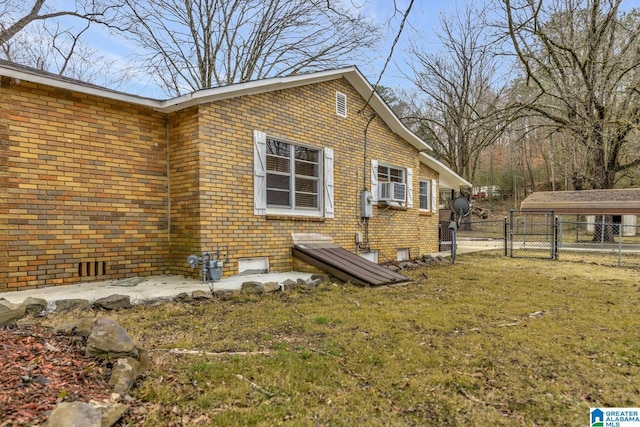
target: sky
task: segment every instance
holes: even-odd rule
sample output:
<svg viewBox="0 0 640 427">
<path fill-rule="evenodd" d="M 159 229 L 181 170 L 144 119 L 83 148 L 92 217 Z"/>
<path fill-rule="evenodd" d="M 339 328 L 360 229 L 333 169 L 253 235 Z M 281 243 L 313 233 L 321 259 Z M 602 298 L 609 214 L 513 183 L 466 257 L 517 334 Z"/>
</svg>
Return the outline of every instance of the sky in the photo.
<svg viewBox="0 0 640 427">
<path fill-rule="evenodd" d="M 405 75 L 407 68 L 407 51 L 410 39 L 418 42 L 423 52 L 435 53 L 442 49 L 436 36 L 440 28 L 440 14 L 450 15 L 470 2 L 477 6 L 489 0 L 428 0 L 414 0 L 413 6 L 392 57 L 380 81 L 381 85 L 396 89 L 412 89 Z M 344 59 L 347 64 L 356 65 L 372 85 L 377 82 L 400 26 L 402 15 L 409 5 L 410 0 L 343 0 L 343 4 L 357 10 L 378 23 L 383 31 L 383 39 L 379 48 L 371 57 L 362 58 Z M 84 41 L 98 51 L 105 61 L 115 61 L 120 64 L 126 64 L 128 59 L 134 56 L 136 49 L 132 43 L 110 34 L 104 27 L 94 26 Z M 154 84 L 153 80 L 145 76 L 139 76 L 123 83 L 115 89 L 132 94 L 163 99 L 167 96 Z M 623 4 L 625 8 L 640 7 L 640 0 L 625 0 Z M 73 4 L 75 0 L 57 0 L 58 5 Z"/>
<path fill-rule="evenodd" d="M 414 4 L 392 57 L 381 79 L 381 84 L 395 89 L 408 86 L 402 71 L 406 66 L 404 57 L 410 38 L 421 32 L 420 42 L 428 49 L 438 50 L 438 46 L 433 32 L 439 25 L 439 12 L 451 10 L 453 2 L 441 0 L 414 0 Z M 398 11 L 394 11 L 394 0 L 345 0 L 345 4 L 358 10 L 364 15 L 378 22 L 383 31 L 383 38 L 379 48 L 372 58 L 353 58 L 350 64 L 358 65 L 359 69 L 372 84 L 376 83 L 391 49 L 402 19 L 402 15 L 409 5 L 409 0 L 395 0 Z M 124 64 L 135 52 L 135 46 L 125 40 L 110 35 L 107 29 L 95 25 L 84 41 L 97 51 L 108 61 L 117 60 L 117 63 Z M 165 94 L 148 78 L 141 76 L 121 84 L 117 89 L 128 93 L 155 98 L 166 98 Z"/>
</svg>

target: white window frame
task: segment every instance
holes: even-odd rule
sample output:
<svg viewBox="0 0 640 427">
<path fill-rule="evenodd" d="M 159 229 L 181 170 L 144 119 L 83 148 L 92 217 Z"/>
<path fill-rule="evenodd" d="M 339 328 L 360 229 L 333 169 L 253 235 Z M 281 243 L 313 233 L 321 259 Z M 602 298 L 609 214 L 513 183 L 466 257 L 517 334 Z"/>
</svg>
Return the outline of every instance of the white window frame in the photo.
<svg viewBox="0 0 640 427">
<path fill-rule="evenodd" d="M 277 215 L 300 216 L 333 218 L 334 214 L 333 175 L 333 166 L 334 154 L 332 148 L 320 148 L 307 144 L 303 144 L 278 137 L 272 137 L 261 131 L 254 131 L 254 215 Z M 290 172 L 291 180 L 290 193 L 291 207 L 269 205 L 267 199 L 267 138 L 296 147 L 303 147 L 318 151 L 317 188 L 318 208 L 302 208 L 294 206 L 295 182 L 295 157 L 292 149 L 290 158 L 291 164 Z"/>
<path fill-rule="evenodd" d="M 378 184 L 384 182 L 391 182 L 389 181 L 380 181 L 380 168 L 389 168 L 388 177 L 391 177 L 391 169 L 392 169 L 402 172 L 402 180 L 397 182 L 404 183 L 406 187 L 405 205 L 408 209 L 413 207 L 413 172 L 412 168 L 398 166 L 372 159 L 371 164 L 371 191 L 373 198 L 373 204 L 378 204 Z"/>
<path fill-rule="evenodd" d="M 432 199 L 431 195 L 432 187 L 432 179 L 422 179 L 422 177 L 419 181 L 419 208 L 421 212 L 431 212 L 432 208 Z M 422 206 L 422 197 L 426 197 L 427 206 L 425 207 Z M 426 187 L 426 194 L 423 194 L 423 183 Z"/>
</svg>

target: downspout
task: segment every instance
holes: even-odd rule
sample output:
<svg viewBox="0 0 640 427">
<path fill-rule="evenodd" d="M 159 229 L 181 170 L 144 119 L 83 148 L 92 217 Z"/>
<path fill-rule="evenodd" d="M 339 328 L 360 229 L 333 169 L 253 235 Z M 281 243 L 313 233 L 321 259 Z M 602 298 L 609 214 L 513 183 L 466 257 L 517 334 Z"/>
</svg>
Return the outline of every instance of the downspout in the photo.
<svg viewBox="0 0 640 427">
<path fill-rule="evenodd" d="M 172 245 L 171 244 L 172 241 L 171 236 L 171 196 L 170 161 L 171 160 L 170 153 L 169 125 L 169 119 L 167 113 L 165 116 L 165 132 L 166 154 L 166 161 L 167 173 L 166 171 L 167 179 L 167 229 L 168 237 L 167 235 L 168 253 L 169 259 L 171 260 Z M 173 269 L 169 268 L 170 272 Z"/>
<path fill-rule="evenodd" d="M 364 135 L 363 140 L 364 144 L 363 155 L 363 187 L 362 191 L 366 191 L 367 187 L 366 185 L 367 179 L 367 151 L 368 141 L 367 137 L 368 133 L 368 129 L 373 120 L 377 117 L 377 113 L 373 112 L 369 117 L 364 130 Z M 365 227 L 365 234 L 363 243 L 362 248 L 370 251 L 369 232 L 369 218 L 361 218 L 362 222 L 358 221 L 358 224 Z"/>
</svg>

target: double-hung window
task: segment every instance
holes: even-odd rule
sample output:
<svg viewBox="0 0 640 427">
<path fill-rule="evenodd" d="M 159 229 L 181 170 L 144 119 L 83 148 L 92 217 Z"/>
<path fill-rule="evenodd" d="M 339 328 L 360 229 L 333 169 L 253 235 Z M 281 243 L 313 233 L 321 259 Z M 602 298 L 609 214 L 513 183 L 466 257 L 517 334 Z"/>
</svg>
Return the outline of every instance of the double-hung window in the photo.
<svg viewBox="0 0 640 427">
<path fill-rule="evenodd" d="M 321 169 L 320 158 L 321 150 L 305 147 L 267 138 L 266 145 L 267 207 L 290 209 L 303 209 L 320 210 L 320 186 L 321 182 L 320 173 Z"/>
<path fill-rule="evenodd" d="M 420 202 L 419 209 L 422 211 L 431 211 L 431 189 L 432 183 L 431 185 L 431 180 L 425 180 L 421 179 L 419 182 L 419 204 Z"/>
<path fill-rule="evenodd" d="M 269 137 L 263 132 L 254 131 L 254 210 L 257 215 L 273 214 L 282 215 L 323 216 L 329 218 L 333 217 L 333 150 L 329 148 L 322 149 L 299 144 L 281 139 Z"/>
</svg>

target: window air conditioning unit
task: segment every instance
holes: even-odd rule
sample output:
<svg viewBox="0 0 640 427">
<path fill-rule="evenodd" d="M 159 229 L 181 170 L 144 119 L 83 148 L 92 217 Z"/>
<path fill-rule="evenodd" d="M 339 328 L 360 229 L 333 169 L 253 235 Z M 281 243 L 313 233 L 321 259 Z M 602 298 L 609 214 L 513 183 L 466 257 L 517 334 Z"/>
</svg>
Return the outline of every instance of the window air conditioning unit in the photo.
<svg viewBox="0 0 640 427">
<path fill-rule="evenodd" d="M 384 183 L 379 183 L 378 188 L 379 193 L 378 196 L 378 200 L 383 201 L 400 202 L 404 202 L 406 198 L 406 184 L 402 183 L 394 182 L 382 182 Z"/>
</svg>

